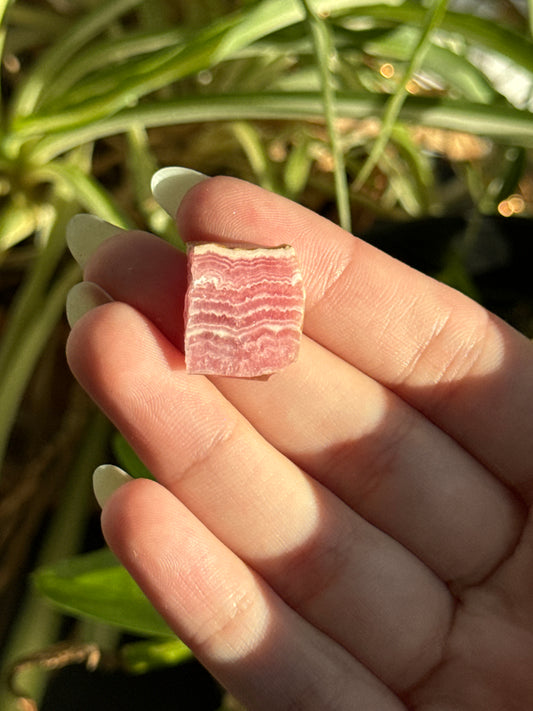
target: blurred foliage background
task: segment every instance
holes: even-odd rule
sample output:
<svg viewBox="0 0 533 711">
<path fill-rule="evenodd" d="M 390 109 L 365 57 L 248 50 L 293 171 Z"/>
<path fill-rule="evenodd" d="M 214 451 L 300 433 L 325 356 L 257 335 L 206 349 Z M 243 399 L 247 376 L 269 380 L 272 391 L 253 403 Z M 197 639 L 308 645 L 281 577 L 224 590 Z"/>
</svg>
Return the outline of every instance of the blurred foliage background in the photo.
<svg viewBox="0 0 533 711">
<path fill-rule="evenodd" d="M 312 0 L 0 0 L 2 67 L 0 129 L 0 593 L 1 709 L 36 708 L 12 692 L 35 699 L 42 709 L 144 708 L 131 678 L 112 674 L 115 692 L 101 688 L 97 672 L 68 678 L 54 693 L 48 670 L 71 665 L 127 670 L 145 688 L 152 703 L 164 703 L 164 682 L 155 668 L 172 666 L 172 708 L 236 708 L 151 614 L 106 550 L 79 557 L 102 546 L 89 478 L 95 466 L 111 459 L 144 476 L 142 465 L 72 381 L 63 358 L 67 327 L 63 313 L 66 294 L 81 272 L 65 252 L 65 227 L 72 214 L 87 210 L 119 225 L 150 229 L 180 247 L 180 236 L 149 193 L 150 176 L 158 167 L 176 164 L 213 174 L 233 174 L 283 194 L 336 221 L 389 252 L 481 301 L 528 335 L 533 337 L 533 296 L 531 284 L 533 185 L 533 0 Z"/>
</svg>

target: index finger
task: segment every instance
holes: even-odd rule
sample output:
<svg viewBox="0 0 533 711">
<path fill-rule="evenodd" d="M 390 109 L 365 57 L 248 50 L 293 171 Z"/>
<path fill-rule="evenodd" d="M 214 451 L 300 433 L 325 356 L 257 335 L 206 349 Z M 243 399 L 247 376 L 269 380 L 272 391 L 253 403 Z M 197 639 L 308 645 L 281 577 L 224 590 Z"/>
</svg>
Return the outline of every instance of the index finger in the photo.
<svg viewBox="0 0 533 711">
<path fill-rule="evenodd" d="M 270 245 L 286 243 L 294 245 L 300 259 L 308 296 L 304 329 L 309 336 L 401 396 L 456 439 L 494 473 L 515 488 L 530 502 L 533 498 L 533 479 L 530 466 L 533 456 L 533 422 L 530 416 L 533 397 L 533 345 L 523 336 L 460 293 L 404 265 L 309 210 L 251 184 L 219 176 L 196 185 L 185 195 L 177 215 L 178 229 L 185 240 L 238 241 Z"/>
</svg>

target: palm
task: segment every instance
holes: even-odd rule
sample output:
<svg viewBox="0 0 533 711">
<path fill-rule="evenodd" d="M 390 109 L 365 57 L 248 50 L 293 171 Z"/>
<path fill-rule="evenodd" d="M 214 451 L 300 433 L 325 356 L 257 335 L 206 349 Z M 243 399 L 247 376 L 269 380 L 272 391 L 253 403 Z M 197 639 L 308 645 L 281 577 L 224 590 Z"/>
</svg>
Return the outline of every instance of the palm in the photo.
<svg viewBox="0 0 533 711">
<path fill-rule="evenodd" d="M 124 488 L 105 507 L 103 523 L 107 539 L 169 622 L 212 671 L 252 709 L 394 709 L 453 710 L 527 708 L 533 699 L 533 604 L 530 600 L 533 534 L 525 525 L 532 490 L 532 432 L 528 414 L 533 390 L 532 345 L 464 297 L 399 264 L 301 208 L 238 181 L 217 178 L 195 188 L 179 212 L 180 228 L 187 239 L 254 240 L 265 244 L 292 243 L 300 255 L 308 296 L 304 343 L 298 363 L 266 382 L 186 376 L 180 351 L 184 258 L 156 238 L 136 233 L 111 239 L 90 260 L 85 275 L 121 302 L 93 311 L 74 329 L 69 346 L 70 363 L 78 378 L 128 437 L 163 486 L 144 480 Z"/>
</svg>

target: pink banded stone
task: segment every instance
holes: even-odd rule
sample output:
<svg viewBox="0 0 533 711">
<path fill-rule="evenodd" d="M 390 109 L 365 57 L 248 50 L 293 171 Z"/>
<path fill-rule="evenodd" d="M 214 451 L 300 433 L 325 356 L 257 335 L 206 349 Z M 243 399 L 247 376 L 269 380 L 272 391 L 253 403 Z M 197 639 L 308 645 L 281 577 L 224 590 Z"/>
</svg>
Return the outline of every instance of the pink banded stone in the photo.
<svg viewBox="0 0 533 711">
<path fill-rule="evenodd" d="M 288 245 L 273 248 L 233 246 L 214 243 L 196 243 L 188 246 L 188 262 L 189 280 L 185 303 L 185 357 L 187 373 L 251 378 L 274 373 L 284 368 L 297 358 L 301 338 L 304 309 L 304 291 L 302 278 L 294 248 Z"/>
</svg>

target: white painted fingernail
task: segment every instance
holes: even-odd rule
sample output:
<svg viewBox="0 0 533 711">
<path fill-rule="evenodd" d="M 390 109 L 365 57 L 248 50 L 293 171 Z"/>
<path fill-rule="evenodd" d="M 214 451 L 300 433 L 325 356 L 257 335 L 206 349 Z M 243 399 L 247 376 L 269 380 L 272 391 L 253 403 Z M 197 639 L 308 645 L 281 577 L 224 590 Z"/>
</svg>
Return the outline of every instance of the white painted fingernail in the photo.
<svg viewBox="0 0 533 711">
<path fill-rule="evenodd" d="M 195 185 L 205 180 L 209 177 L 197 171 L 181 167 L 165 167 L 156 172 L 153 176 L 151 182 L 151 188 L 154 198 L 163 209 L 174 219 L 182 200 L 186 193 Z"/>
<path fill-rule="evenodd" d="M 103 508 L 108 500 L 116 490 L 133 479 L 130 475 L 120 468 L 114 465 L 108 464 L 104 464 L 97 467 L 93 474 L 93 488 L 95 496 L 101 508 Z"/>
<path fill-rule="evenodd" d="M 69 248 L 74 258 L 82 268 L 86 265 L 87 261 L 97 248 L 101 244 L 110 237 L 118 233 L 126 231 L 117 226 L 105 221 L 94 215 L 86 213 L 80 213 L 71 218 L 66 229 L 66 240 Z"/>
<path fill-rule="evenodd" d="M 67 295 L 66 302 L 66 316 L 71 329 L 79 319 L 89 311 L 98 306 L 113 301 L 112 297 L 104 290 L 96 284 L 91 282 L 80 282 L 72 287 Z"/>
</svg>

